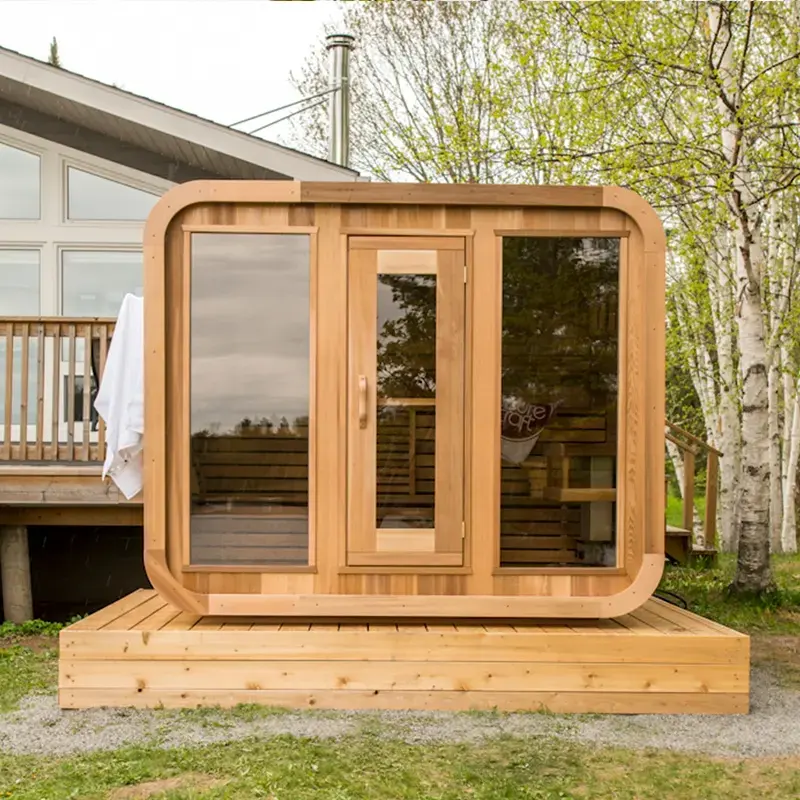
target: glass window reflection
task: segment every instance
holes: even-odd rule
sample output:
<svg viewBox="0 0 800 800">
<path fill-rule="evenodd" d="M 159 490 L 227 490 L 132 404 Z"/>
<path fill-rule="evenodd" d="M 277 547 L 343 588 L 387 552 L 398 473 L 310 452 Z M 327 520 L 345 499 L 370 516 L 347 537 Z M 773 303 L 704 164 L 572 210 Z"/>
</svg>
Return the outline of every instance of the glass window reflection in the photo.
<svg viewBox="0 0 800 800">
<path fill-rule="evenodd" d="M 129 221 L 144 221 L 160 196 L 116 181 L 71 167 L 67 171 L 68 195 L 68 218 L 72 220 L 84 220 L 101 221 L 106 220 Z"/>
<path fill-rule="evenodd" d="M 613 567 L 616 562 L 615 493 L 617 443 L 619 240 L 602 238 L 506 237 L 503 241 L 502 325 L 501 492 L 501 567 L 580 565 Z"/>
<path fill-rule="evenodd" d="M 191 285 L 191 555 L 194 564 L 255 564 L 300 565 L 308 562 L 309 384 L 310 356 L 310 240 L 306 234 L 192 234 Z"/>
<path fill-rule="evenodd" d="M 15 219 L 20 220 L 40 218 L 40 157 L 36 155 L 0 142 L 0 219 Z"/>
<path fill-rule="evenodd" d="M 129 251 L 79 251 L 69 250 L 62 253 L 62 314 L 71 317 L 117 317 L 125 293 L 143 296 L 143 257 L 141 252 Z"/>
</svg>

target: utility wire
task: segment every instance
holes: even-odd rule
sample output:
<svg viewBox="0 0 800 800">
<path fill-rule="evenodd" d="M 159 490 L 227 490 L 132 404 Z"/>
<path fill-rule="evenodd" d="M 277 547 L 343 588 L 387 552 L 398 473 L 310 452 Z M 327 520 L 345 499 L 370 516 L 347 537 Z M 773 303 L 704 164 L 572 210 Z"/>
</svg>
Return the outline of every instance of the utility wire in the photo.
<svg viewBox="0 0 800 800">
<path fill-rule="evenodd" d="M 326 99 L 322 99 L 310 105 L 297 110 L 285 116 L 261 126 L 249 132 L 249 135 L 253 135 L 263 130 L 286 120 L 296 115 L 325 103 Z"/>
<path fill-rule="evenodd" d="M 339 91 L 340 87 L 337 86 L 300 99 L 292 102 L 235 122 L 227 127 L 233 127 L 255 120 L 259 118 L 291 107 L 314 99 L 320 97 Z"/>
</svg>

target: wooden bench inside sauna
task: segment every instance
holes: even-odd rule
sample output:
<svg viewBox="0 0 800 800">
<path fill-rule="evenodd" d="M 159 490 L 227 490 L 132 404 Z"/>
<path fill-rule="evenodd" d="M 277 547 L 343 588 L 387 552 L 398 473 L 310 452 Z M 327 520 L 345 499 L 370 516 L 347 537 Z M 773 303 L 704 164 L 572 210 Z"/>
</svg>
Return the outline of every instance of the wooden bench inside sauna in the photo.
<svg viewBox="0 0 800 800">
<path fill-rule="evenodd" d="M 130 597 L 62 633 L 61 705 L 260 702 L 299 706 L 411 708 L 541 708 L 580 711 L 741 711 L 747 708 L 747 638 L 652 598 L 664 566 L 665 240 L 658 217 L 640 197 L 622 188 L 232 182 L 185 183 L 166 194 L 149 217 L 145 245 L 145 565 L 154 590 Z"/>
</svg>

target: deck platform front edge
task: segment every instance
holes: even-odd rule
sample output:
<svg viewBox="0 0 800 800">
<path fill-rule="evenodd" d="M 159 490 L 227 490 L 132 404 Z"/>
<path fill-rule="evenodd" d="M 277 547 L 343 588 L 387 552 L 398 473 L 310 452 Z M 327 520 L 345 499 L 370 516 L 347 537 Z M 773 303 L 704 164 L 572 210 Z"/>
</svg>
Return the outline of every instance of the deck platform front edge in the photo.
<svg viewBox="0 0 800 800">
<path fill-rule="evenodd" d="M 747 713 L 749 706 L 749 637 L 654 598 L 632 614 L 616 620 L 537 620 L 531 625 L 467 624 L 307 623 L 198 617 L 170 607 L 154 591 L 140 590 L 63 630 L 60 635 L 59 702 L 64 709 L 107 706 L 182 707 L 250 703 L 297 708 L 486 710 L 618 713 Z"/>
</svg>

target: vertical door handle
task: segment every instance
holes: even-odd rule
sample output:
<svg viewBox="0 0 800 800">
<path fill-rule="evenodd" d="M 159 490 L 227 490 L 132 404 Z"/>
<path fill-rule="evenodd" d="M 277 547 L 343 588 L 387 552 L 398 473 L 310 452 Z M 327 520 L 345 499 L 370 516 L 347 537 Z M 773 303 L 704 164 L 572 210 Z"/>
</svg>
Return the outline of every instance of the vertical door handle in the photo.
<svg viewBox="0 0 800 800">
<path fill-rule="evenodd" d="M 366 428 L 367 424 L 367 417 L 368 413 L 367 408 L 368 394 L 367 379 L 365 375 L 360 375 L 358 379 L 358 404 L 359 426 L 361 429 Z"/>
</svg>

